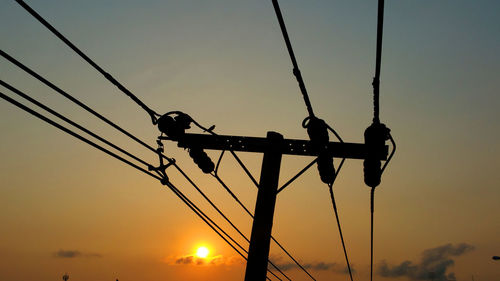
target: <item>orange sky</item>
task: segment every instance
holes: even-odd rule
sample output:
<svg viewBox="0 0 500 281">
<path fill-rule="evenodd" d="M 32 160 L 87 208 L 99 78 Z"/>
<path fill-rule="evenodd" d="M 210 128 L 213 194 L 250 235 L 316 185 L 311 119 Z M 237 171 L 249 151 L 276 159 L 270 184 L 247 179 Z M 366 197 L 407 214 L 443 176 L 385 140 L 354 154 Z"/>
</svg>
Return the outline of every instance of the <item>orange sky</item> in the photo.
<svg viewBox="0 0 500 281">
<path fill-rule="evenodd" d="M 498 14 L 500 7 L 497 1 L 388 1 L 382 66 L 381 119 L 391 128 L 399 148 L 376 193 L 375 281 L 429 280 L 424 272 L 445 267 L 444 277 L 454 273 L 456 280 L 500 280 L 500 263 L 490 258 L 500 254 L 499 174 L 495 169 L 500 166 L 498 111 L 500 104 L 498 80 L 500 69 Z M 66 271 L 72 280 L 243 280 L 246 263 L 169 190 L 150 178 L 2 101 L 0 105 L 1 156 L 0 177 L 0 280 L 59 280 Z M 217 125 L 216 133 L 265 137 L 267 131 L 278 131 L 288 138 L 307 139 L 307 132 L 300 126 L 306 112 L 270 1 L 106 1 L 73 1 L 26 1 L 90 56 L 159 113 L 181 109 L 206 126 Z M 363 142 L 363 130 L 371 123 L 371 82 L 374 66 L 376 1 L 348 1 L 282 2 L 282 9 L 315 112 L 337 130 L 346 142 Z M 48 79 L 153 146 L 159 133 L 145 113 L 40 25 L 14 1 L 0 4 L 0 48 L 44 75 Z M 320 280 L 346 280 L 345 263 L 328 191 L 313 167 L 277 197 L 273 235 Z M 362 161 L 349 159 L 342 170 L 334 188 L 355 280 L 369 279 L 369 189 L 363 184 Z M 157 156 L 57 95 L 9 63 L 0 58 L 0 78 L 151 163 L 157 163 Z M 249 238 L 252 221 L 212 177 L 204 175 L 183 150 L 168 142 L 164 151 L 176 161 Z M 257 190 L 229 154 L 224 155 L 219 174 L 251 211 L 254 207 Z M 249 246 L 173 168 L 166 171 L 174 184 L 243 245 Z M 280 184 L 284 182 L 313 159 L 308 157 L 283 156 Z M 271 257 L 294 280 L 309 280 L 304 273 L 292 267 L 285 254 L 272 244 Z M 262 154 L 239 153 L 253 174 L 259 179 Z M 191 257 L 202 244 L 210 248 L 209 262 L 199 264 Z M 0 86 L 0 92 L 13 97 L 13 93 Z M 208 153 L 215 162 L 219 154 L 213 151 Z"/>
</svg>

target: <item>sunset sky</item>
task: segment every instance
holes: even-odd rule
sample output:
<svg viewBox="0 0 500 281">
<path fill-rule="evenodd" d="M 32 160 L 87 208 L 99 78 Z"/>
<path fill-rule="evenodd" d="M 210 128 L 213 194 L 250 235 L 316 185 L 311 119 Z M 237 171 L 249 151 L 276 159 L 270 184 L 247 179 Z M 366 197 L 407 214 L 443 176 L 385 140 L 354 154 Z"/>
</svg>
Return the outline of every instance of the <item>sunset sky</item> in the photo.
<svg viewBox="0 0 500 281">
<path fill-rule="evenodd" d="M 375 213 L 375 281 L 428 280 L 432 270 L 436 281 L 448 279 L 486 281 L 500 280 L 500 263 L 490 257 L 500 254 L 500 119 L 500 2 L 496 0 L 386 0 L 381 86 L 381 120 L 390 128 L 399 148 L 377 187 Z M 67 271 L 71 281 L 188 280 L 244 280 L 245 261 L 185 205 L 156 180 L 116 160 L 1 100 L 0 105 L 0 280 L 60 280 Z M 301 123 L 307 114 L 270 0 L 255 1 L 233 0 L 117 0 L 95 1 L 31 0 L 26 2 L 107 71 L 158 113 L 181 110 L 220 134 L 264 137 L 269 130 L 279 132 L 286 138 L 309 139 Z M 372 122 L 372 81 L 375 60 L 376 0 L 325 1 L 281 0 L 281 10 L 316 114 L 337 130 L 346 142 L 363 142 L 363 131 Z M 145 112 L 47 30 L 13 0 L 0 1 L 0 49 L 13 56 L 77 98 L 153 146 L 159 133 Z M 313 167 L 277 197 L 273 236 L 319 280 L 348 280 L 343 252 L 327 188 Z M 369 280 L 370 242 L 369 188 L 364 185 L 362 160 L 347 160 L 334 188 L 355 281 Z M 68 117 L 155 165 L 159 157 L 62 97 L 0 57 L 0 79 L 16 87 Z M 213 177 L 203 174 L 184 150 L 167 141 L 165 150 L 249 238 L 252 220 Z M 222 160 L 219 174 L 250 210 L 254 209 L 257 190 L 235 160 L 227 153 Z M 166 172 L 174 184 L 242 244 L 248 246 L 176 170 L 169 168 Z M 273 243 L 270 256 L 292 280 L 311 280 Z M 285 182 L 313 159 L 303 156 L 283 156 L 280 183 Z M 255 177 L 259 179 L 262 154 L 238 153 Z M 1 85 L 0 92 L 28 104 Z M 219 153 L 207 151 L 215 162 Z"/>
</svg>

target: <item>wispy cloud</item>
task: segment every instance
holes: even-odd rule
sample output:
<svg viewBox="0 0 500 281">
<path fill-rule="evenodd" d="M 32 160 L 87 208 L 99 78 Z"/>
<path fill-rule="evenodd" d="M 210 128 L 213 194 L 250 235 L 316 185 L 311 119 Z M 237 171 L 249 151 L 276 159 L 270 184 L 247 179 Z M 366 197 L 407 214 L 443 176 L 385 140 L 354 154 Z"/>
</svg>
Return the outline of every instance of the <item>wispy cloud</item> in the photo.
<svg viewBox="0 0 500 281">
<path fill-rule="evenodd" d="M 331 271 L 342 274 L 349 274 L 347 266 L 338 263 L 332 262 L 327 262 L 319 261 L 321 262 L 303 263 L 300 264 L 307 270 L 326 271 Z M 296 263 L 290 262 L 285 263 L 279 262 L 284 259 L 281 257 L 272 257 L 271 259 L 276 266 L 285 271 L 288 270 L 297 269 L 300 267 Z M 351 263 L 351 269 L 353 273 L 356 271 Z"/>
<path fill-rule="evenodd" d="M 422 251 L 422 257 L 419 263 L 414 263 L 410 261 L 404 261 L 398 265 L 388 265 L 385 261 L 380 264 L 378 268 L 378 274 L 384 277 L 407 277 L 411 280 L 427 280 L 431 279 L 438 281 L 455 280 L 455 274 L 452 272 L 447 273 L 448 268 L 454 265 L 454 258 L 462 255 L 473 250 L 474 246 L 464 243 L 456 245 L 448 244 L 434 248 L 429 249 Z"/>
<path fill-rule="evenodd" d="M 53 252 L 53 256 L 57 258 L 78 258 L 82 257 L 91 258 L 97 258 L 102 257 L 102 255 L 97 253 L 82 253 L 81 251 L 75 250 L 63 250 L 61 249 L 54 253 Z"/>
<path fill-rule="evenodd" d="M 187 256 L 172 257 L 166 258 L 162 261 L 170 265 L 185 265 L 208 266 L 216 266 L 240 264 L 244 261 L 239 257 L 234 256 L 232 257 L 224 257 L 221 255 L 205 258 L 200 258 L 193 255 L 185 255 Z"/>
</svg>

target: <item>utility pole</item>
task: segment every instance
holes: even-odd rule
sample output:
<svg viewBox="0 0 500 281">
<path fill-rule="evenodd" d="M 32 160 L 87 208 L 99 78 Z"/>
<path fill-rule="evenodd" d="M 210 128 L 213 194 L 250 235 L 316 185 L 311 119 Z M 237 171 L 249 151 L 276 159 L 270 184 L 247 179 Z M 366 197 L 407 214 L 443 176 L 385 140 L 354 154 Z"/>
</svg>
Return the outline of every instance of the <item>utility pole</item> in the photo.
<svg viewBox="0 0 500 281">
<path fill-rule="evenodd" d="M 317 156 L 321 153 L 327 153 L 333 157 L 351 159 L 359 159 L 374 158 L 386 161 L 388 153 L 388 146 L 384 144 L 370 145 L 360 143 L 328 142 L 325 148 L 319 149 L 308 140 L 284 139 L 281 134 L 274 132 L 268 132 L 266 138 L 239 136 L 215 135 L 183 133 L 165 137 L 161 135 L 160 140 L 170 140 L 178 142 L 178 146 L 187 149 L 195 148 L 199 149 L 224 150 L 264 153 L 258 194 L 255 209 L 246 270 L 245 281 L 266 281 L 266 276 L 275 205 L 276 201 L 281 159 L 283 154 L 307 156 Z"/>
<path fill-rule="evenodd" d="M 268 147 L 264 153 L 262 165 L 260 181 L 255 210 L 249 249 L 248 258 L 245 276 L 245 280 L 265 280 L 266 278 L 272 228 L 277 192 L 282 154 L 280 150 L 281 144 L 283 140 L 283 136 L 275 132 L 267 132 Z"/>
</svg>

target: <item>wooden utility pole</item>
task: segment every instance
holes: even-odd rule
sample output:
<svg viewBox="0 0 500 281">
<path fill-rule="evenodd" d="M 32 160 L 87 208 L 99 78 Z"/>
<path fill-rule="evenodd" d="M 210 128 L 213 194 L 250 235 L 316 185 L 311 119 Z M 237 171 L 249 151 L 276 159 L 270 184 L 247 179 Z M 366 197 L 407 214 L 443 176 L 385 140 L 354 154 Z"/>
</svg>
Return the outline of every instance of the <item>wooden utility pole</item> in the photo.
<svg viewBox="0 0 500 281">
<path fill-rule="evenodd" d="M 254 280 L 265 280 L 266 278 L 272 228 L 279 178 L 280 167 L 282 155 L 280 147 L 283 140 L 283 135 L 273 132 L 268 132 L 267 136 L 268 142 L 268 147 L 264 153 L 262 165 L 260 181 L 255 210 L 249 249 L 248 258 L 245 276 L 245 281 Z"/>
</svg>

